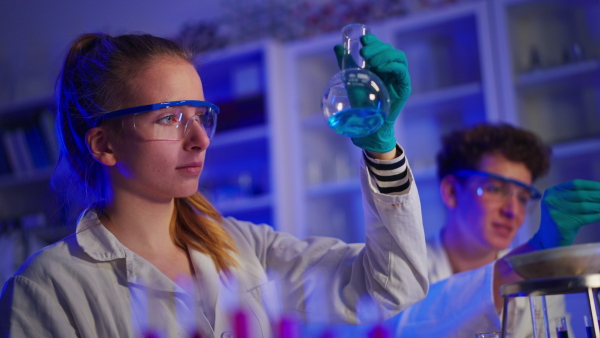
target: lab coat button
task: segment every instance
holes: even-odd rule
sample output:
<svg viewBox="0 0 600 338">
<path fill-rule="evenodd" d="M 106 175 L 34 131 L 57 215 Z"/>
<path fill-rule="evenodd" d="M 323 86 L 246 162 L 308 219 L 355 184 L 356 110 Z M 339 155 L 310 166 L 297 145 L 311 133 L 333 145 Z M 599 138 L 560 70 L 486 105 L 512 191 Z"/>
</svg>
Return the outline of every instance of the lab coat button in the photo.
<svg viewBox="0 0 600 338">
<path fill-rule="evenodd" d="M 221 334 L 221 338 L 232 338 L 234 337 L 233 332 L 229 331 L 226 331 Z"/>
</svg>

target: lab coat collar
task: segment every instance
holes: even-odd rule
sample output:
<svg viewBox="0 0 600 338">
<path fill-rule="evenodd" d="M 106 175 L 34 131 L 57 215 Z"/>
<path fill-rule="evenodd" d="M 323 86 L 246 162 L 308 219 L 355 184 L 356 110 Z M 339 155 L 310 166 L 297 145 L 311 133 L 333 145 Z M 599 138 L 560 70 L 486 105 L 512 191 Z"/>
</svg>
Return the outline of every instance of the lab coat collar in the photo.
<svg viewBox="0 0 600 338">
<path fill-rule="evenodd" d="M 146 288 L 161 291 L 182 293 L 187 294 L 185 290 L 175 283 L 149 262 L 126 247 L 109 231 L 103 226 L 98 217 L 97 213 L 87 208 L 80 216 L 76 230 L 76 234 L 77 242 L 84 252 L 97 261 L 109 261 L 119 259 L 125 259 L 127 270 L 127 282 L 139 285 Z"/>
<path fill-rule="evenodd" d="M 98 217 L 97 213 L 87 208 L 80 216 L 77 224 L 76 233 L 77 242 L 82 249 L 92 258 L 98 261 L 109 261 L 126 257 L 125 247 L 117 240 L 115 236 L 102 225 Z"/>
</svg>

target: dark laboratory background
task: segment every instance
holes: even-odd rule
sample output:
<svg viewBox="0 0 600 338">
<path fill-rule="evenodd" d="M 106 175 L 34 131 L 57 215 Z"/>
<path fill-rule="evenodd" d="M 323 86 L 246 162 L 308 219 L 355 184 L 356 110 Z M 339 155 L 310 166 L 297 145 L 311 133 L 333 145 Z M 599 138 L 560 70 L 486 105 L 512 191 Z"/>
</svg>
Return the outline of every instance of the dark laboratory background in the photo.
<svg viewBox="0 0 600 338">
<path fill-rule="evenodd" d="M 142 32 L 172 38 L 200 52 L 196 65 L 203 81 L 206 99 L 220 105 L 218 132 L 209 149 L 199 188 L 224 214 L 272 226 L 302 237 L 314 235 L 334 236 L 350 242 L 363 242 L 363 218 L 358 172 L 359 151 L 347 139 L 330 131 L 320 111 L 321 94 L 326 83 L 338 70 L 332 46 L 341 42 L 340 28 L 352 22 L 366 23 L 380 39 L 406 52 L 414 91 L 395 129 L 398 140 L 404 147 L 420 191 L 426 235 L 441 228 L 444 217 L 435 170 L 435 157 L 442 134 L 482 122 L 506 122 L 532 130 L 553 146 L 552 171 L 535 185 L 541 189 L 575 178 L 600 180 L 600 2 L 589 0 L 350 0 L 335 1 L 309 0 L 136 1 L 81 2 L 69 0 L 46 1 L 36 0 L 26 2 L 4 1 L 0 7 L 0 285 L 12 274 L 28 255 L 72 232 L 77 215 L 65 214 L 47 190 L 58 155 L 53 118 L 53 86 L 68 44 L 80 33 L 101 31 L 111 34 Z M 517 244 L 525 241 L 537 230 L 539 208 L 531 208 L 527 221 L 515 239 Z M 575 243 L 600 241 L 598 231 L 589 226 L 579 233 Z"/>
</svg>

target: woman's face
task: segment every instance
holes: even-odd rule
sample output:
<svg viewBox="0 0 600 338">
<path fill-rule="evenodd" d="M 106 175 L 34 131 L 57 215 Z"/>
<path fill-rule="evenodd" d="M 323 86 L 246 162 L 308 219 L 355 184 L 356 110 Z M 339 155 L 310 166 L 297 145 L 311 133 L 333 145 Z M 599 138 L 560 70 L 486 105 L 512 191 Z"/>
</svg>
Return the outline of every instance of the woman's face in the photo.
<svg viewBox="0 0 600 338">
<path fill-rule="evenodd" d="M 174 197 L 188 197 L 198 190 L 198 180 L 204 165 L 205 155 L 210 140 L 199 124 L 194 123 L 184 139 L 177 141 L 158 140 L 146 141 L 133 126 L 133 116 L 125 116 L 123 134 L 113 146 L 116 163 L 111 169 L 111 177 L 114 189 L 125 189 L 132 193 L 159 200 L 170 200 Z M 165 57 L 157 60 L 148 66 L 138 77 L 131 80 L 133 90 L 131 102 L 126 102 L 126 107 L 131 107 L 178 100 L 204 100 L 201 81 L 194 67 L 184 60 Z M 194 110 L 190 109 L 185 118 L 195 115 Z"/>
</svg>

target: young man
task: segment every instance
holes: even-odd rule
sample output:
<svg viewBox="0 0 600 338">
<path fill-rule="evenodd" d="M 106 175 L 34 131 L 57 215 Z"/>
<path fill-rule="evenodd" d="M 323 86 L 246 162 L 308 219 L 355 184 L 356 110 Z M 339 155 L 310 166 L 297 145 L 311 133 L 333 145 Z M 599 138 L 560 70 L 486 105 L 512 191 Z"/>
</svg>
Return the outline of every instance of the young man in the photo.
<svg viewBox="0 0 600 338">
<path fill-rule="evenodd" d="M 530 132 L 507 125 L 484 125 L 448 134 L 443 140 L 443 146 L 437 157 L 441 197 L 447 211 L 446 221 L 441 231 L 435 236 L 429 239 L 429 278 L 432 283 L 447 278 L 453 274 L 474 269 L 495 261 L 501 251 L 508 248 L 525 219 L 527 208 L 532 201 L 541 197 L 540 193 L 531 185 L 536 179 L 546 174 L 550 165 L 551 149 Z"/>
<path fill-rule="evenodd" d="M 530 184 L 549 170 L 551 150 L 533 133 L 507 125 L 494 125 L 485 124 L 452 133 L 443 138 L 443 146 L 437 157 L 441 196 L 447 211 L 446 221 L 441 231 L 427 240 L 429 279 L 431 287 L 427 298 L 397 316 L 392 324 L 398 324 L 396 331 L 397 337 L 467 337 L 479 332 L 499 331 L 501 327 L 500 316 L 503 304 L 499 291 L 501 285 L 520 279 L 503 259 L 511 242 L 524 221 L 528 205 L 542 195 Z M 508 255 L 570 244 L 581 225 L 600 221 L 600 201 L 600 182 L 575 180 L 547 190 L 542 201 L 542 223 L 538 232 L 529 242 L 511 251 Z M 519 301 L 509 315 L 515 319 L 513 330 L 519 337 L 532 333 L 530 312 L 526 304 Z M 575 222 L 563 222 L 564 215 L 574 213 L 572 209 L 561 207 L 590 202 L 587 206 L 595 210 L 592 216 Z M 564 312 L 563 297 L 549 297 L 548 310 L 559 315 Z"/>
</svg>

